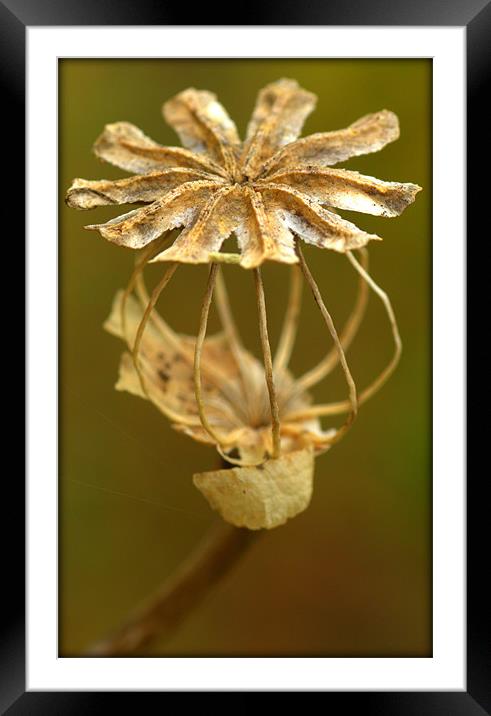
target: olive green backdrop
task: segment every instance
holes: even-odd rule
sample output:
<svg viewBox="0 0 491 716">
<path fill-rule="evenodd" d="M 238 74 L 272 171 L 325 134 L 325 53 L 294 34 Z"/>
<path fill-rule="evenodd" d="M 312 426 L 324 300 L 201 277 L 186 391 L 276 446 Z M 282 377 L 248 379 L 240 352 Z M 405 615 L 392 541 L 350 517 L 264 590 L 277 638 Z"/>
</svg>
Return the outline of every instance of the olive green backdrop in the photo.
<svg viewBox="0 0 491 716">
<path fill-rule="evenodd" d="M 385 238 L 371 248 L 371 274 L 391 296 L 399 322 L 405 350 L 398 371 L 380 393 L 361 409 L 356 425 L 342 442 L 316 461 L 315 494 L 308 510 L 284 526 L 262 535 L 243 560 L 169 641 L 147 651 L 156 655 L 206 655 L 429 656 L 431 647 L 431 61 L 424 60 L 62 60 L 59 67 L 60 497 L 60 655 L 75 655 L 116 626 L 132 607 L 171 573 L 217 518 L 192 484 L 191 474 L 218 466 L 216 451 L 174 432 L 161 414 L 148 402 L 114 390 L 122 344 L 101 329 L 116 290 L 125 285 L 133 264 L 133 253 L 82 229 L 84 224 L 103 221 L 119 213 L 115 206 L 80 213 L 63 205 L 64 192 L 73 178 L 118 178 L 125 174 L 96 160 L 90 147 L 107 122 L 130 120 L 163 145 L 179 142 L 161 118 L 161 103 L 188 85 L 215 91 L 243 135 L 258 90 L 271 80 L 290 76 L 319 97 L 317 110 L 306 121 L 303 134 L 343 128 L 364 114 L 386 108 L 399 114 L 402 137 L 382 151 L 341 165 L 384 179 L 419 183 L 424 189 L 401 217 L 391 219 L 342 213 L 360 226 Z M 390 330 L 380 301 L 371 293 L 367 319 L 347 356 L 360 389 L 388 362 L 392 349 Z M 347 317 L 356 293 L 356 276 L 344 257 L 307 246 L 304 252 L 339 328 Z M 195 334 L 207 268 L 183 266 L 160 301 L 161 312 L 174 328 Z M 305 288 L 301 328 L 292 366 L 296 375 L 315 364 L 330 344 L 321 318 Z M 256 314 L 252 273 L 231 265 L 226 272 L 237 318 L 246 342 L 258 351 Z M 268 264 L 264 271 L 272 345 L 277 339 L 287 292 L 288 267 Z M 314 390 L 318 401 L 344 399 L 347 390 L 339 370 Z M 150 283 L 163 269 L 151 267 Z"/>
</svg>

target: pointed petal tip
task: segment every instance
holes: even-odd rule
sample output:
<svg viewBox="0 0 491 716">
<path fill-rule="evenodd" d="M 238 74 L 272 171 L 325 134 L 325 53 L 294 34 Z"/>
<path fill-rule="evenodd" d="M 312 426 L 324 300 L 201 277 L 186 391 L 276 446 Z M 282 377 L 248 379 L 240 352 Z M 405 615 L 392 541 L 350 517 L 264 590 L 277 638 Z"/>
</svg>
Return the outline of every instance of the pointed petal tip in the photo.
<svg viewBox="0 0 491 716">
<path fill-rule="evenodd" d="M 391 110 L 384 108 L 375 113 L 375 115 L 378 115 L 389 121 L 398 127 L 399 127 L 399 119 L 397 114 Z"/>
<path fill-rule="evenodd" d="M 416 184 L 408 183 L 401 183 L 400 187 L 403 193 L 399 198 L 399 201 L 392 207 L 392 211 L 386 214 L 386 218 L 394 218 L 400 216 L 405 210 L 409 206 L 415 202 L 416 196 L 422 189 L 422 187 Z"/>
<path fill-rule="evenodd" d="M 73 192 L 70 187 L 70 189 L 68 189 L 65 195 L 64 201 L 67 207 L 76 209 L 79 208 L 77 204 L 74 200 Z"/>
<path fill-rule="evenodd" d="M 87 208 L 80 204 L 80 201 L 76 201 L 81 189 L 86 181 L 80 178 L 75 178 L 69 187 L 66 192 L 64 201 L 68 207 L 78 209 L 82 209 Z"/>
<path fill-rule="evenodd" d="M 306 94 L 311 96 L 315 100 L 317 100 L 317 95 L 301 86 L 298 81 L 292 78 L 284 77 L 271 82 L 266 85 L 263 89 L 270 88 L 282 88 L 286 90 L 295 91 L 299 91 Z"/>
<path fill-rule="evenodd" d="M 96 191 L 94 191 L 87 187 L 71 187 L 67 192 L 65 198 L 65 202 L 68 207 L 79 210 L 86 211 L 98 206 L 113 203 L 107 200 L 102 201 L 102 195 Z"/>
<path fill-rule="evenodd" d="M 410 183 L 406 183 L 402 185 L 407 192 L 408 204 L 410 204 L 414 202 L 417 194 L 424 188 L 416 184 Z"/>
<path fill-rule="evenodd" d="M 391 142 L 397 140 L 400 135 L 400 125 L 398 115 L 392 111 L 385 108 L 371 114 L 366 115 L 355 122 L 350 126 L 354 129 L 370 120 L 375 120 L 377 124 L 381 125 L 381 131 L 386 132 L 387 142 Z"/>
</svg>

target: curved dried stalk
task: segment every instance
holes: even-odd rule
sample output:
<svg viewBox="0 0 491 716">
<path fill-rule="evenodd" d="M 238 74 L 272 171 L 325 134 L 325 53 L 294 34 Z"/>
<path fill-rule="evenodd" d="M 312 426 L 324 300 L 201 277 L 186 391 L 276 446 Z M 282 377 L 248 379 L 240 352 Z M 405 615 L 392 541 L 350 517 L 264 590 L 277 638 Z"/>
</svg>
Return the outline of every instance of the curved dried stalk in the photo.
<svg viewBox="0 0 491 716">
<path fill-rule="evenodd" d="M 86 656 L 105 657 L 128 656 L 141 653 L 142 648 L 150 644 L 157 639 L 162 640 L 170 636 L 192 610 L 199 605 L 208 592 L 227 574 L 262 531 L 237 528 L 221 521 L 210 532 L 203 542 L 162 586 L 159 590 L 132 613 L 123 625 L 116 630 L 106 639 L 98 643 L 86 652 Z"/>
<path fill-rule="evenodd" d="M 233 317 L 226 287 L 223 275 L 221 268 L 217 275 L 215 294 L 216 304 L 218 313 L 226 335 L 234 355 L 240 356 L 243 346 L 236 323 Z"/>
<path fill-rule="evenodd" d="M 280 423 L 278 402 L 274 382 L 271 350 L 269 341 L 264 290 L 261 271 L 260 268 L 254 268 L 254 273 L 261 343 L 263 356 L 266 382 L 268 390 L 270 405 L 272 424 L 272 443 L 273 447 L 272 454 L 273 459 L 277 458 L 280 453 Z"/>
<path fill-rule="evenodd" d="M 209 275 L 203 300 L 198 333 L 195 344 L 194 361 L 194 372 L 193 370 L 195 394 L 199 415 L 202 426 L 218 446 L 226 446 L 229 441 L 225 436 L 220 435 L 210 424 L 206 415 L 202 392 L 201 369 L 201 356 L 206 335 L 209 312 L 210 307 L 217 274 L 219 267 L 217 263 L 212 263 L 210 267 Z"/>
<path fill-rule="evenodd" d="M 139 351 L 143 335 L 150 316 L 162 292 L 169 282 L 177 269 L 177 264 L 170 264 L 162 278 L 152 292 L 151 296 L 139 325 L 137 331 L 132 351 L 133 360 L 137 373 L 139 377 L 142 389 L 149 398 L 145 385 L 145 380 L 139 365 Z"/>
<path fill-rule="evenodd" d="M 301 272 L 298 266 L 294 265 L 291 268 L 290 290 L 287 308 L 285 315 L 279 342 L 273 363 L 273 371 L 276 376 L 286 369 L 289 363 L 291 356 L 297 333 L 301 305 L 302 291 L 302 287 Z"/>
<path fill-rule="evenodd" d="M 350 262 L 371 288 L 380 298 L 385 308 L 389 320 L 394 341 L 395 349 L 392 359 L 376 380 L 362 392 L 360 397 L 364 402 L 377 392 L 393 373 L 400 359 L 402 351 L 402 343 L 396 319 L 389 297 L 373 279 L 354 257 L 351 252 L 347 252 L 347 256 Z"/>
<path fill-rule="evenodd" d="M 150 314 L 150 319 L 154 325 L 161 334 L 164 340 L 170 343 L 177 352 L 182 352 L 182 347 L 179 338 L 172 329 L 165 321 L 154 307 Z M 150 296 L 147 290 L 142 271 L 136 276 L 135 287 L 135 292 L 143 311 L 145 311 L 150 301 Z"/>
<path fill-rule="evenodd" d="M 171 264 L 160 281 L 154 289 L 150 297 L 139 325 L 137 331 L 133 348 L 132 353 L 133 362 L 139 379 L 142 390 L 147 398 L 152 402 L 151 396 L 149 394 L 145 377 L 141 368 L 139 354 L 141 343 L 148 320 L 162 292 L 169 282 L 177 268 L 177 264 Z M 190 426 L 196 426 L 200 424 L 199 420 L 184 415 L 159 404 L 159 408 L 168 418 Z"/>
<path fill-rule="evenodd" d="M 244 360 L 243 346 L 238 329 L 233 316 L 223 274 L 223 270 L 221 267 L 217 275 L 215 295 L 217 310 L 233 356 L 238 367 L 242 391 L 242 400 L 237 400 L 237 405 L 241 407 L 246 423 L 250 421 L 250 401 L 248 397 L 250 387 L 247 378 L 247 367 Z"/>
<path fill-rule="evenodd" d="M 146 266 L 152 258 L 160 253 L 163 247 L 171 234 L 171 230 L 165 232 L 157 241 L 152 243 L 145 247 L 135 261 L 135 266 L 127 285 L 122 295 L 120 312 L 121 318 L 121 323 L 123 336 L 129 347 L 129 342 L 126 329 L 126 305 L 128 298 L 134 289 L 138 278 L 142 273 Z"/>
<path fill-rule="evenodd" d="M 351 263 L 363 279 L 379 297 L 383 303 L 390 322 L 395 348 L 394 353 L 389 363 L 372 383 L 359 393 L 358 404 L 362 405 L 378 391 L 393 373 L 400 359 L 402 351 L 402 344 L 394 312 L 389 298 L 362 266 L 356 260 L 351 253 L 347 251 L 347 256 Z M 285 419 L 296 420 L 309 419 L 309 418 L 341 414 L 349 410 L 350 404 L 347 400 L 334 403 L 314 406 L 305 410 L 294 411 L 287 415 Z"/>
<path fill-rule="evenodd" d="M 296 249 L 300 262 L 301 268 L 306 280 L 309 285 L 336 347 L 341 365 L 345 376 L 349 391 L 349 401 L 350 411 L 348 416 L 343 425 L 336 430 L 335 434 L 324 440 L 324 445 L 332 445 L 339 441 L 350 428 L 357 414 L 358 405 L 356 387 L 347 363 L 343 348 L 331 317 L 325 305 L 317 285 L 306 263 L 298 241 L 296 243 Z M 286 415 L 284 420 L 291 419 L 291 415 Z"/>
<path fill-rule="evenodd" d="M 358 330 L 366 310 L 368 299 L 368 286 L 362 275 L 360 276 L 357 295 L 354 307 L 342 331 L 339 336 L 343 349 L 346 353 Z M 295 394 L 306 391 L 318 383 L 330 374 L 339 362 L 339 354 L 335 346 L 319 364 L 310 370 L 298 379 L 295 384 Z M 368 251 L 363 248 L 360 251 L 362 267 L 366 270 L 368 269 Z"/>
<path fill-rule="evenodd" d="M 221 370 L 219 365 L 208 362 L 202 372 L 228 400 L 231 401 L 239 408 L 245 402 L 238 397 L 238 392 L 234 384 L 225 373 Z M 179 337 L 160 315 L 156 309 L 151 312 L 150 318 L 164 339 L 173 346 L 175 351 L 181 355 L 190 365 L 194 365 L 194 348 L 190 346 L 184 345 Z M 149 303 L 150 298 L 146 288 L 142 272 L 137 277 L 135 285 L 136 294 L 144 311 Z M 199 420 L 196 424 L 200 424 Z"/>
</svg>

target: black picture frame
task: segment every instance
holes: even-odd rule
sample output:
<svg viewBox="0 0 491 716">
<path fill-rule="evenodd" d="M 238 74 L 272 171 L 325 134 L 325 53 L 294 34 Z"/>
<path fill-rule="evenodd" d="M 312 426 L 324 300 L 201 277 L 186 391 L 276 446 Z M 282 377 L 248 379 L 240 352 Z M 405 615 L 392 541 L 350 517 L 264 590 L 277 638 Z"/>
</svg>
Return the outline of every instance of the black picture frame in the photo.
<svg viewBox="0 0 491 716">
<path fill-rule="evenodd" d="M 410 3 L 381 0 L 358 0 L 354 2 L 324 2 L 317 0 L 301 3 L 291 0 L 274 1 L 251 6 L 247 13 L 247 25 L 347 25 L 465 26 L 467 39 L 467 97 L 468 157 L 467 232 L 481 253 L 483 245 L 477 232 L 477 222 L 482 220 L 479 213 L 486 204 L 486 183 L 479 180 L 478 167 L 487 165 L 489 142 L 483 147 L 483 129 L 488 135 L 489 115 L 485 113 L 486 101 L 490 94 L 491 36 L 491 1 L 484 0 L 414 0 Z M 350 707 L 364 714 L 468 716 L 491 714 L 491 639 L 489 625 L 489 593 L 485 587 L 485 566 L 489 552 L 488 502 L 485 498 L 487 477 L 485 467 L 467 485 L 467 525 L 468 531 L 467 578 L 467 692 L 323 692 L 324 705 L 336 709 Z M 25 70 L 26 28 L 33 26 L 95 25 L 183 25 L 189 10 L 153 0 L 83 0 L 0 0 L 0 71 L 3 87 L 3 135 L 16 150 L 15 161 L 10 163 L 3 194 L 11 204 L 19 199 L 8 190 L 24 183 L 24 163 L 21 156 L 24 150 Z M 115 696 L 122 695 L 132 703 L 133 694 L 85 692 L 25 692 L 25 595 L 24 482 L 19 470 L 14 470 L 5 484 L 10 522 L 3 521 L 3 577 L 0 652 L 0 712 L 12 714 L 66 714 L 91 713 L 99 708 L 111 707 Z M 192 13 L 195 24 L 215 24 L 211 8 L 195 8 Z M 483 443 L 485 424 L 476 422 L 470 438 L 469 451 Z M 469 296 L 468 311 L 481 305 L 475 289 Z M 169 696 L 165 693 L 144 693 L 144 705 L 151 696 L 161 701 Z M 479 271 L 471 250 L 467 270 Z M 222 19 L 217 24 L 246 24 L 237 19 Z M 17 219 L 16 233 L 19 244 L 20 227 Z M 24 213 L 20 207 L 15 215 L 20 218 Z M 480 284 L 475 273 L 473 287 Z M 451 151 L 449 147 L 449 171 L 451 167 Z M 464 346 L 456 346 L 456 350 L 465 350 Z"/>
</svg>

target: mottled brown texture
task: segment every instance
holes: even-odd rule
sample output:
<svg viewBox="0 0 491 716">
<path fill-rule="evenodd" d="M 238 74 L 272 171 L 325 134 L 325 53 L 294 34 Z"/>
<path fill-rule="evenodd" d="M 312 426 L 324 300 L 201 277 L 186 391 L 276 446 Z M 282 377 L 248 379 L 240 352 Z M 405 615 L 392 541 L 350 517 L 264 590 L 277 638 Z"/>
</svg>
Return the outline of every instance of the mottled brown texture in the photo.
<svg viewBox="0 0 491 716">
<path fill-rule="evenodd" d="M 199 264 L 213 261 L 236 262 L 246 268 L 257 268 L 267 259 L 291 264 L 298 261 L 294 248 L 294 234 L 316 246 L 342 252 L 362 247 L 379 236 L 365 232 L 330 209 L 351 210 L 390 217 L 398 215 L 413 201 L 420 187 L 410 183 L 386 182 L 351 171 L 328 168 L 352 157 L 377 151 L 400 136 L 397 115 L 386 110 L 364 116 L 345 129 L 315 134 L 298 140 L 305 118 L 314 108 L 317 98 L 292 80 L 281 79 L 261 89 L 242 144 L 235 125 L 213 93 L 191 88 L 183 91 L 164 104 L 163 113 L 166 120 L 176 131 L 184 147 L 162 147 L 130 123 L 120 122 L 108 125 L 95 144 L 94 151 L 99 158 L 137 175 L 128 179 L 91 181 L 76 178 L 66 194 L 67 205 L 80 209 L 89 209 L 108 204 L 144 203 L 148 205 L 101 224 L 90 224 L 86 228 L 99 231 L 106 240 L 134 249 L 143 248 L 169 229 L 183 227 L 173 245 L 154 257 L 153 261 L 168 261 Z M 221 253 L 222 244 L 232 234 L 236 235 L 239 255 Z"/>
<path fill-rule="evenodd" d="M 264 369 L 260 362 L 241 346 L 238 357 L 234 357 L 225 334 L 221 333 L 204 339 L 201 360 L 201 394 L 206 406 L 207 418 L 213 429 L 220 433 L 222 444 L 227 451 L 236 452 L 243 461 L 262 463 L 273 452 L 270 408 L 265 386 Z M 116 388 L 150 400 L 173 424 L 174 428 L 201 442 L 212 444 L 216 442 L 203 426 L 198 413 L 193 377 L 193 364 L 196 339 L 175 333 L 157 313 L 153 312 L 142 338 L 139 362 L 145 385 L 144 391 L 130 352 L 125 352 L 122 356 Z M 317 418 L 299 421 L 284 421 L 281 425 L 281 446 L 284 453 L 310 446 L 319 450 L 327 449 L 334 430 L 322 431 Z M 143 306 L 131 295 L 126 302 L 125 313 L 126 335 L 122 332 L 121 310 L 122 291 L 116 296 L 110 316 L 104 326 L 113 335 L 124 339 L 131 348 L 143 314 Z M 279 410 L 307 410 L 311 402 L 307 393 L 295 391 L 295 380 L 286 369 L 277 376 Z"/>
</svg>

